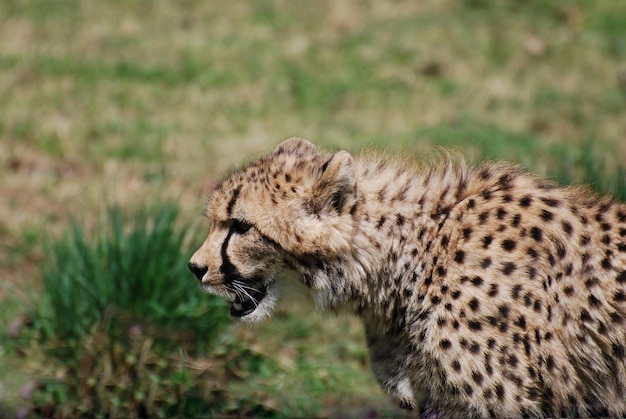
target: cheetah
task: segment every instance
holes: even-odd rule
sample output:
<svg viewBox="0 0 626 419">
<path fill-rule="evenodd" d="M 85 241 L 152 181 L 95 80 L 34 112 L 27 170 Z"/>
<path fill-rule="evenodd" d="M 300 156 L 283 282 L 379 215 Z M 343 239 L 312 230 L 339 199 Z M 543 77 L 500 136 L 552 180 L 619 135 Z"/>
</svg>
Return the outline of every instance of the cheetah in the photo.
<svg viewBox="0 0 626 419">
<path fill-rule="evenodd" d="M 489 162 L 471 167 L 460 158 L 443 158 L 440 163 L 419 165 L 367 152 L 355 157 L 346 151 L 322 152 L 306 139 L 290 138 L 279 144 L 274 151 L 224 179 L 209 199 L 206 212 L 212 223 L 207 239 L 191 258 L 189 267 L 205 291 L 227 298 L 232 318 L 252 324 L 269 317 L 279 300 L 304 295 L 321 311 L 353 313 L 362 320 L 374 375 L 382 388 L 397 399 L 401 405 L 427 417 L 616 416 L 626 414 L 626 205 L 594 194 L 581 187 L 563 188 L 509 164 Z"/>
</svg>

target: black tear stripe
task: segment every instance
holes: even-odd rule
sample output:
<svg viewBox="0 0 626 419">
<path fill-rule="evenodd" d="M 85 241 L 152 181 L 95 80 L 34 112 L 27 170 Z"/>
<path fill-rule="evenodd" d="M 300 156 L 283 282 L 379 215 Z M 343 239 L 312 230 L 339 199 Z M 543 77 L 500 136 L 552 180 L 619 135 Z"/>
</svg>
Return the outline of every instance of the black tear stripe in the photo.
<svg viewBox="0 0 626 419">
<path fill-rule="evenodd" d="M 231 262 L 227 253 L 227 248 L 231 237 L 233 233 L 233 229 L 230 229 L 222 245 L 221 250 L 222 263 L 219 270 L 224 275 L 226 279 L 234 277 L 237 278 L 241 277 L 235 266 Z"/>
<path fill-rule="evenodd" d="M 235 204 L 239 196 L 241 190 L 241 186 L 238 186 L 234 191 L 230 201 L 229 202 L 227 206 L 227 213 L 229 217 L 232 217 L 232 211 Z"/>
<path fill-rule="evenodd" d="M 228 246 L 230 241 L 233 231 L 232 227 L 228 232 L 228 233 L 223 243 L 220 251 L 222 259 L 222 263 L 219 270 L 224 276 L 226 284 L 236 280 L 242 282 L 246 281 L 246 280 L 232 263 L 229 258 L 227 251 Z M 265 242 L 279 249 L 281 249 L 279 244 L 271 239 L 263 235 L 262 237 Z M 251 278 L 259 283 L 263 282 L 262 278 Z"/>
</svg>

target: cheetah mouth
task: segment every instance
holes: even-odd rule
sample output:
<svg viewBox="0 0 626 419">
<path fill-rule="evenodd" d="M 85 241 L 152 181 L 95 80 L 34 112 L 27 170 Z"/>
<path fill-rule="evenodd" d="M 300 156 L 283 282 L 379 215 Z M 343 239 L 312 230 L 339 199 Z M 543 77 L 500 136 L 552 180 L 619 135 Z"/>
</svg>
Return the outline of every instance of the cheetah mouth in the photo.
<svg viewBox="0 0 626 419">
<path fill-rule="evenodd" d="M 231 292 L 229 300 L 230 310 L 231 317 L 239 319 L 253 313 L 259 306 L 267 294 L 267 286 L 261 283 L 246 284 L 241 281 L 233 281 L 228 287 Z"/>
</svg>

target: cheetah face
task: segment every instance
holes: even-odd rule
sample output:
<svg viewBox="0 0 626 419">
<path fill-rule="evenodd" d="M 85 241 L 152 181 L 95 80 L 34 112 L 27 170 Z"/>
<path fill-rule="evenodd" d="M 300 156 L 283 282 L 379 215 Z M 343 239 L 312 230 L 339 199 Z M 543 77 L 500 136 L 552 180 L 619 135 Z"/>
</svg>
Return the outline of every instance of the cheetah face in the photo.
<svg viewBox="0 0 626 419">
<path fill-rule="evenodd" d="M 332 155 L 320 154 L 312 143 L 299 138 L 293 138 L 283 142 L 270 154 L 236 172 L 222 182 L 213 194 L 207 207 L 207 216 L 212 222 L 211 230 L 205 242 L 192 256 L 189 266 L 205 291 L 225 297 L 230 303 L 231 317 L 248 322 L 257 322 L 269 316 L 279 299 L 292 299 L 297 295 L 312 296 L 312 291 L 322 290 L 330 285 L 314 280 L 310 270 L 316 266 L 311 261 L 349 252 L 353 226 L 351 211 L 356 204 L 355 183 L 352 157 L 346 152 L 338 152 Z"/>
<path fill-rule="evenodd" d="M 298 283 L 298 273 L 288 266 L 288 255 L 275 243 L 263 235 L 251 224 L 246 221 L 234 219 L 216 222 L 203 245 L 194 254 L 189 264 L 190 269 L 198 279 L 203 290 L 209 293 L 225 297 L 230 306 L 230 314 L 234 319 L 249 322 L 257 322 L 269 316 L 277 303 L 284 295 L 303 287 Z"/>
</svg>

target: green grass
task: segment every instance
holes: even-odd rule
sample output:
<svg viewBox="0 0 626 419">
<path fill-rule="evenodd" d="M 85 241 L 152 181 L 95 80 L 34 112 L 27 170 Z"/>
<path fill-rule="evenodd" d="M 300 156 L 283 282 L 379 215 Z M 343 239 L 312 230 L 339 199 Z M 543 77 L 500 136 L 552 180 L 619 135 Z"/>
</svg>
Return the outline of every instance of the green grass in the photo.
<svg viewBox="0 0 626 419">
<path fill-rule="evenodd" d="M 179 334 L 186 332 L 194 336 L 197 345 L 206 345 L 207 340 L 215 339 L 227 320 L 223 302 L 215 297 L 203 295 L 188 273 L 185 261 L 190 255 L 182 251 L 189 227 L 176 226 L 178 211 L 171 203 L 141 210 L 126 217 L 117 206 L 108 210 L 106 219 L 94 237 L 89 237 L 82 226 L 74 221 L 67 235 L 59 240 L 54 240 L 45 248 L 50 260 L 42 268 L 42 295 L 34 296 L 31 301 L 32 309 L 30 315 L 34 328 L 44 340 L 52 339 L 70 343 L 72 349 L 80 348 L 86 338 L 97 326 L 109 333 L 110 322 L 120 316 L 126 315 L 140 323 L 155 324 Z"/>
<path fill-rule="evenodd" d="M 218 338 L 220 350 L 204 356 L 187 353 L 182 363 L 176 345 L 167 348 L 160 336 L 172 326 L 187 328 L 183 315 L 205 306 L 185 267 L 186 249 L 195 246 L 208 227 L 200 221 L 204 197 L 223 173 L 272 148 L 285 136 L 307 136 L 325 148 L 344 148 L 356 152 L 367 146 L 426 160 L 438 146 L 451 147 L 475 161 L 485 158 L 509 160 L 565 184 L 587 182 L 596 190 L 625 199 L 626 123 L 623 117 L 626 104 L 626 3 L 621 1 L 487 0 L 365 1 L 317 3 L 256 0 L 244 3 L 192 0 L 185 3 L 147 0 L 102 2 L 11 0 L 0 3 L 0 244 L 0 272 L 3 276 L 1 325 L 20 314 L 18 299 L 28 293 L 40 298 L 48 311 L 32 325 L 49 339 L 36 345 L 27 343 L 30 329 L 10 344 L 1 343 L 0 406 L 31 406 L 35 401 L 18 397 L 20 383 L 8 377 L 40 378 L 42 382 L 36 405 L 51 409 L 77 394 L 97 405 L 64 403 L 72 408 L 114 412 L 116 394 L 123 394 L 126 412 L 138 407 L 154 385 L 177 395 L 172 404 L 158 405 L 152 413 L 184 415 L 198 409 L 220 414 L 276 417 L 365 415 L 391 408 L 369 373 L 361 327 L 351 319 L 312 316 L 288 308 L 258 329 L 227 328 Z M 131 242 L 134 248 L 125 257 L 140 258 L 151 269 L 163 262 L 185 287 L 171 294 L 160 292 L 141 298 L 114 301 L 106 282 L 131 295 L 133 287 L 102 267 Z M 154 200 L 175 202 L 180 224 L 195 232 L 180 245 L 179 230 L 149 257 L 140 235 L 158 234 L 135 219 L 134 209 Z M 71 345 L 91 363 L 89 374 L 116 373 L 100 386 L 55 379 L 55 370 L 76 378 L 76 369 L 49 355 Z M 152 325 L 137 342 L 122 339 L 135 321 Z M 74 260 L 67 268 L 57 263 L 55 278 L 44 267 L 55 254 L 59 261 Z M 139 266 L 120 257 L 116 265 L 142 277 Z M 69 300 L 55 308 L 44 296 L 56 292 Z M 102 224 L 107 202 L 121 208 Z M 126 352 L 143 361 L 127 365 Z M 93 268 L 78 269 L 80 260 Z M 127 226 L 116 233 L 116 221 Z M 137 386 L 138 394 L 125 390 Z"/>
</svg>

